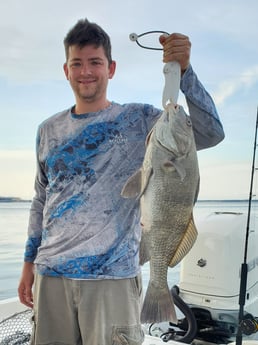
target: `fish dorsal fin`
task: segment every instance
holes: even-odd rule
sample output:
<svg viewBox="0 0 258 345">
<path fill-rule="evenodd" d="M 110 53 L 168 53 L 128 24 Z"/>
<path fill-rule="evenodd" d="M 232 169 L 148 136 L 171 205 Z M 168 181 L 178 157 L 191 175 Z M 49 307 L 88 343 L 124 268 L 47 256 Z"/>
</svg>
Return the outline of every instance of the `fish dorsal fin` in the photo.
<svg viewBox="0 0 258 345">
<path fill-rule="evenodd" d="M 140 198 L 144 193 L 148 185 L 150 177 L 151 177 L 153 171 L 152 167 L 148 167 L 150 168 L 145 172 L 144 177 L 145 175 L 144 181 L 142 178 L 142 169 L 139 170 L 130 177 L 129 178 L 126 182 L 121 192 L 121 196 L 125 198 Z"/>
<path fill-rule="evenodd" d="M 186 232 L 185 232 L 183 237 L 180 242 L 176 251 L 169 264 L 170 267 L 173 267 L 177 265 L 184 257 L 190 250 L 195 242 L 198 234 L 196 227 L 194 223 L 193 216 L 191 215 L 190 221 L 189 221 Z"/>
<path fill-rule="evenodd" d="M 121 192 L 121 196 L 125 198 L 140 198 L 144 193 L 148 185 L 149 179 L 152 174 L 153 170 L 151 166 L 144 172 L 146 173 L 142 174 L 142 168 L 137 171 L 130 177 L 128 179 L 123 187 L 122 191 Z M 145 144 L 146 146 L 147 147 L 153 132 L 153 128 L 148 134 L 146 138 Z M 143 177 L 145 177 L 144 179 L 143 181 Z"/>
<path fill-rule="evenodd" d="M 145 147 L 147 147 L 149 143 L 151 136 L 154 130 L 154 128 L 152 128 L 146 137 L 145 142 Z"/>
<path fill-rule="evenodd" d="M 130 177 L 129 177 L 122 189 L 121 194 L 124 198 L 134 198 L 138 197 L 141 193 L 141 180 L 142 176 L 141 169 L 137 171 Z"/>
</svg>

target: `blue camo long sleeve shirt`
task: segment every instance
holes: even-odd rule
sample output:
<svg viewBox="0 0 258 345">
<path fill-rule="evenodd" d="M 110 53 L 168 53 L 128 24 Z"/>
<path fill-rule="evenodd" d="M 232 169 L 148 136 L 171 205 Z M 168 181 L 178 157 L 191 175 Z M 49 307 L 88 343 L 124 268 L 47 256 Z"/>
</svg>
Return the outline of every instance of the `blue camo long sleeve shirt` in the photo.
<svg viewBox="0 0 258 345">
<path fill-rule="evenodd" d="M 141 166 L 145 151 L 145 138 L 162 111 L 146 104 L 127 104 L 121 105 L 113 102 L 109 107 L 96 113 L 88 113 L 84 115 L 74 115 L 71 109 L 65 110 L 49 118 L 40 125 L 38 130 L 36 151 L 37 155 L 37 172 L 35 182 L 35 196 L 31 205 L 29 225 L 25 254 L 25 261 L 34 262 L 39 273 L 45 275 L 81 279 L 117 279 L 135 277 L 139 271 L 139 244 L 141 231 L 139 222 L 140 216 L 139 201 L 134 199 L 123 199 L 120 194 L 125 181 Z M 224 132 L 212 100 L 201 84 L 190 66 L 181 80 L 181 89 L 186 97 L 195 135 L 197 150 L 213 146 L 224 138 Z"/>
</svg>

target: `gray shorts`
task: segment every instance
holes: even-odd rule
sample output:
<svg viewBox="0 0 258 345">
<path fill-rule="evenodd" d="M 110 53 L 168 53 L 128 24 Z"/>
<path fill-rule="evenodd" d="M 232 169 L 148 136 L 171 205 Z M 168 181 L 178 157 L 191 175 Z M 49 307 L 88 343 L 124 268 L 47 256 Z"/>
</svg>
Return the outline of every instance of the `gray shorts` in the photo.
<svg viewBox="0 0 258 345">
<path fill-rule="evenodd" d="M 36 275 L 34 290 L 34 324 L 31 345 L 125 345 L 138 345 L 142 344 L 144 337 L 140 322 L 140 314 L 142 290 L 141 276 L 129 279 L 105 280 L 75 280 L 63 278 L 51 277 Z"/>
</svg>

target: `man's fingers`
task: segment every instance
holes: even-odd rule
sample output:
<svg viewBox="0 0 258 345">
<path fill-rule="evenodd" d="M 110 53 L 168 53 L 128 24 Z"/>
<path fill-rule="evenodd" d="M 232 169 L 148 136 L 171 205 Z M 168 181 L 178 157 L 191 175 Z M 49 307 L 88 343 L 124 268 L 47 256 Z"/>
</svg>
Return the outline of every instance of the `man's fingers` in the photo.
<svg viewBox="0 0 258 345">
<path fill-rule="evenodd" d="M 33 297 L 31 291 L 31 289 L 27 289 L 23 286 L 21 286 L 20 288 L 19 286 L 18 293 L 19 299 L 21 303 L 31 308 L 33 307 Z"/>
</svg>

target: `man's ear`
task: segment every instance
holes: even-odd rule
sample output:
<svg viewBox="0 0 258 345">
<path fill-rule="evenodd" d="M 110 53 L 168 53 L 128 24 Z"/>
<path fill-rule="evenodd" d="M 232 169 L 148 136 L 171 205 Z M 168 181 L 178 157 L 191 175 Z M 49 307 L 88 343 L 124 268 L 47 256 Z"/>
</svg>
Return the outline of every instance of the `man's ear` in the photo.
<svg viewBox="0 0 258 345">
<path fill-rule="evenodd" d="M 109 79 L 112 79 L 115 73 L 116 67 L 116 62 L 114 61 L 112 61 L 109 67 Z"/>
<path fill-rule="evenodd" d="M 69 75 L 67 63 L 65 62 L 63 65 L 63 69 L 67 80 L 69 80 Z"/>
</svg>

